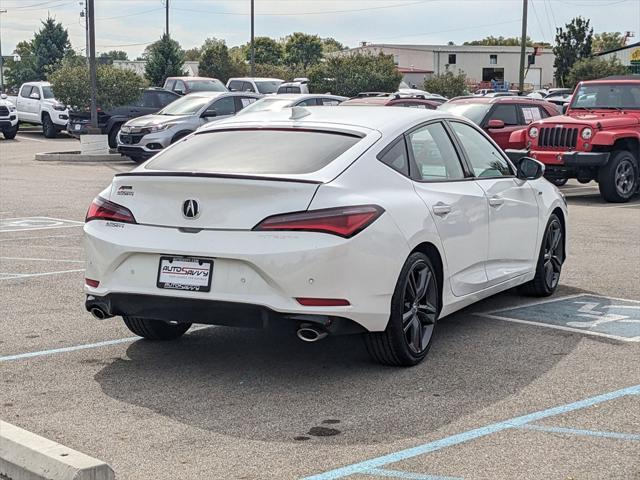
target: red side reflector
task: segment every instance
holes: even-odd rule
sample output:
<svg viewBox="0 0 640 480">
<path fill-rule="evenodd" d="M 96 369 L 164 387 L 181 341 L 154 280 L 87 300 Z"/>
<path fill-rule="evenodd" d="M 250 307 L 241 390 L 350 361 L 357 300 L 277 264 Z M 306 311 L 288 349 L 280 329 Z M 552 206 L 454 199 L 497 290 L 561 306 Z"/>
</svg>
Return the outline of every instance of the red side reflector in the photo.
<svg viewBox="0 0 640 480">
<path fill-rule="evenodd" d="M 125 207 L 109 201 L 99 196 L 97 196 L 93 201 L 88 210 L 86 215 L 85 222 L 88 222 L 92 220 L 106 220 L 127 223 L 136 223 L 136 220 L 130 210 Z"/>
<path fill-rule="evenodd" d="M 98 287 L 100 282 L 99 281 L 87 278 L 85 278 L 85 284 L 88 286 L 93 288 L 97 288 Z"/>
<path fill-rule="evenodd" d="M 255 226 L 252 230 L 265 231 L 309 231 L 333 234 L 346 238 L 350 238 L 363 230 L 377 219 L 385 211 L 382 207 L 375 205 L 361 205 L 355 206 L 339 207 L 276 215 L 268 217 Z"/>
<path fill-rule="evenodd" d="M 296 299 L 298 303 L 304 306 L 317 306 L 321 307 L 332 306 L 349 306 L 350 302 L 345 299 L 338 299 L 316 298 L 310 298 L 300 297 Z"/>
</svg>

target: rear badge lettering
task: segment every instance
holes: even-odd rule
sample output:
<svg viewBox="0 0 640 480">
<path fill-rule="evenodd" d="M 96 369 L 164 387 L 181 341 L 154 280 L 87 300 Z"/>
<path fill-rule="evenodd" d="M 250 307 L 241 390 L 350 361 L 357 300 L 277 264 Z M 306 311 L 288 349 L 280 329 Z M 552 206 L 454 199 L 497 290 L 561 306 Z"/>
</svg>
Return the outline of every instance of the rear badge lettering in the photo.
<svg viewBox="0 0 640 480">
<path fill-rule="evenodd" d="M 134 196 L 134 194 L 133 187 L 128 185 L 123 185 L 118 188 L 116 195 L 121 196 Z"/>
</svg>

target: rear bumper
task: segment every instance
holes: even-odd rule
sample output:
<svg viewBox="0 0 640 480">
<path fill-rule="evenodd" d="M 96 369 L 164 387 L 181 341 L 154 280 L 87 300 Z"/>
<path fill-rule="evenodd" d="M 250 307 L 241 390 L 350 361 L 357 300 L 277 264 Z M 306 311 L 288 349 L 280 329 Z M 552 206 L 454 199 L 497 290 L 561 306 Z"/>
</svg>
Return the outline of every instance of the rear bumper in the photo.
<svg viewBox="0 0 640 480">
<path fill-rule="evenodd" d="M 361 333 L 366 330 L 356 323 L 343 317 L 323 315 L 308 315 L 280 313 L 263 306 L 243 303 L 152 295 L 147 295 L 120 293 L 113 293 L 103 296 L 86 295 L 85 307 L 89 311 L 97 307 L 109 317 L 117 315 L 155 320 L 229 326 L 247 328 L 293 328 L 303 323 L 312 323 L 333 334 Z"/>
<path fill-rule="evenodd" d="M 586 167 L 598 167 L 607 164 L 609 159 L 610 153 L 606 152 L 579 152 L 573 151 L 571 152 L 539 151 L 507 149 L 505 152 L 514 163 L 521 158 L 527 156 L 534 158 L 545 164 L 548 169 L 555 166 L 562 167 L 573 167 L 577 168 Z"/>
</svg>

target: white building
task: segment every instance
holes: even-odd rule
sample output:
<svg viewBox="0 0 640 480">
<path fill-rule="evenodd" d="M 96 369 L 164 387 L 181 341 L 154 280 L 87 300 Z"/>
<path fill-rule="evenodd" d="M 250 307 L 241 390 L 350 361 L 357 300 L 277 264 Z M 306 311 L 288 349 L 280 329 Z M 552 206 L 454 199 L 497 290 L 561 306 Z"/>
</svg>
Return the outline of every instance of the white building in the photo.
<svg viewBox="0 0 640 480">
<path fill-rule="evenodd" d="M 145 70 L 146 60 L 113 60 L 113 65 L 121 68 L 133 71 L 139 74 L 144 76 Z M 187 76 L 198 76 L 198 61 L 185 61 L 183 67 Z"/>
<path fill-rule="evenodd" d="M 470 84 L 475 85 L 493 80 L 515 84 L 519 82 L 520 46 L 474 46 L 379 44 L 366 44 L 345 52 L 359 52 L 382 53 L 393 55 L 394 62 L 406 79 L 405 81 L 420 86 L 424 79 L 434 74 L 441 74 L 448 68 L 456 73 L 459 69 L 465 72 Z M 534 55 L 534 47 L 526 47 L 527 58 L 533 60 L 526 74 L 525 83 L 529 89 L 535 89 L 554 84 L 554 56 L 551 49 L 538 49 L 538 55 Z"/>
</svg>

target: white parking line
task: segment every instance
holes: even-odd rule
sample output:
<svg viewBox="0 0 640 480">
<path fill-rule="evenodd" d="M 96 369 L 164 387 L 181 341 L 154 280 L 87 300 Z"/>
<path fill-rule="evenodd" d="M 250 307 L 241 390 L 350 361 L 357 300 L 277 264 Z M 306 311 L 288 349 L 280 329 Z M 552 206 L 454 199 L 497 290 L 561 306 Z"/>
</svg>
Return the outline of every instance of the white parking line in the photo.
<svg viewBox="0 0 640 480">
<path fill-rule="evenodd" d="M 1 280 L 20 279 L 38 277 L 43 276 L 47 276 L 60 274 L 80 272 L 84 272 L 84 269 L 75 269 L 73 270 L 58 271 L 28 274 L 22 274 L 14 273 L 0 272 Z"/>
<path fill-rule="evenodd" d="M 21 240 L 32 240 L 39 239 L 60 238 L 64 238 L 71 237 L 82 236 L 82 233 L 75 233 L 77 234 L 55 235 L 40 236 L 18 237 L 12 237 L 8 238 L 0 239 L 0 242 L 7 242 Z"/>
<path fill-rule="evenodd" d="M 20 135 L 16 135 L 15 139 L 16 138 L 22 140 L 32 141 L 40 143 L 46 143 L 46 141 L 41 139 L 37 139 Z"/>
<path fill-rule="evenodd" d="M 35 258 L 12 257 L 0 256 L 0 260 L 13 260 L 36 261 L 56 262 L 69 263 L 84 263 L 84 260 L 77 260 L 57 259 Z"/>
</svg>

